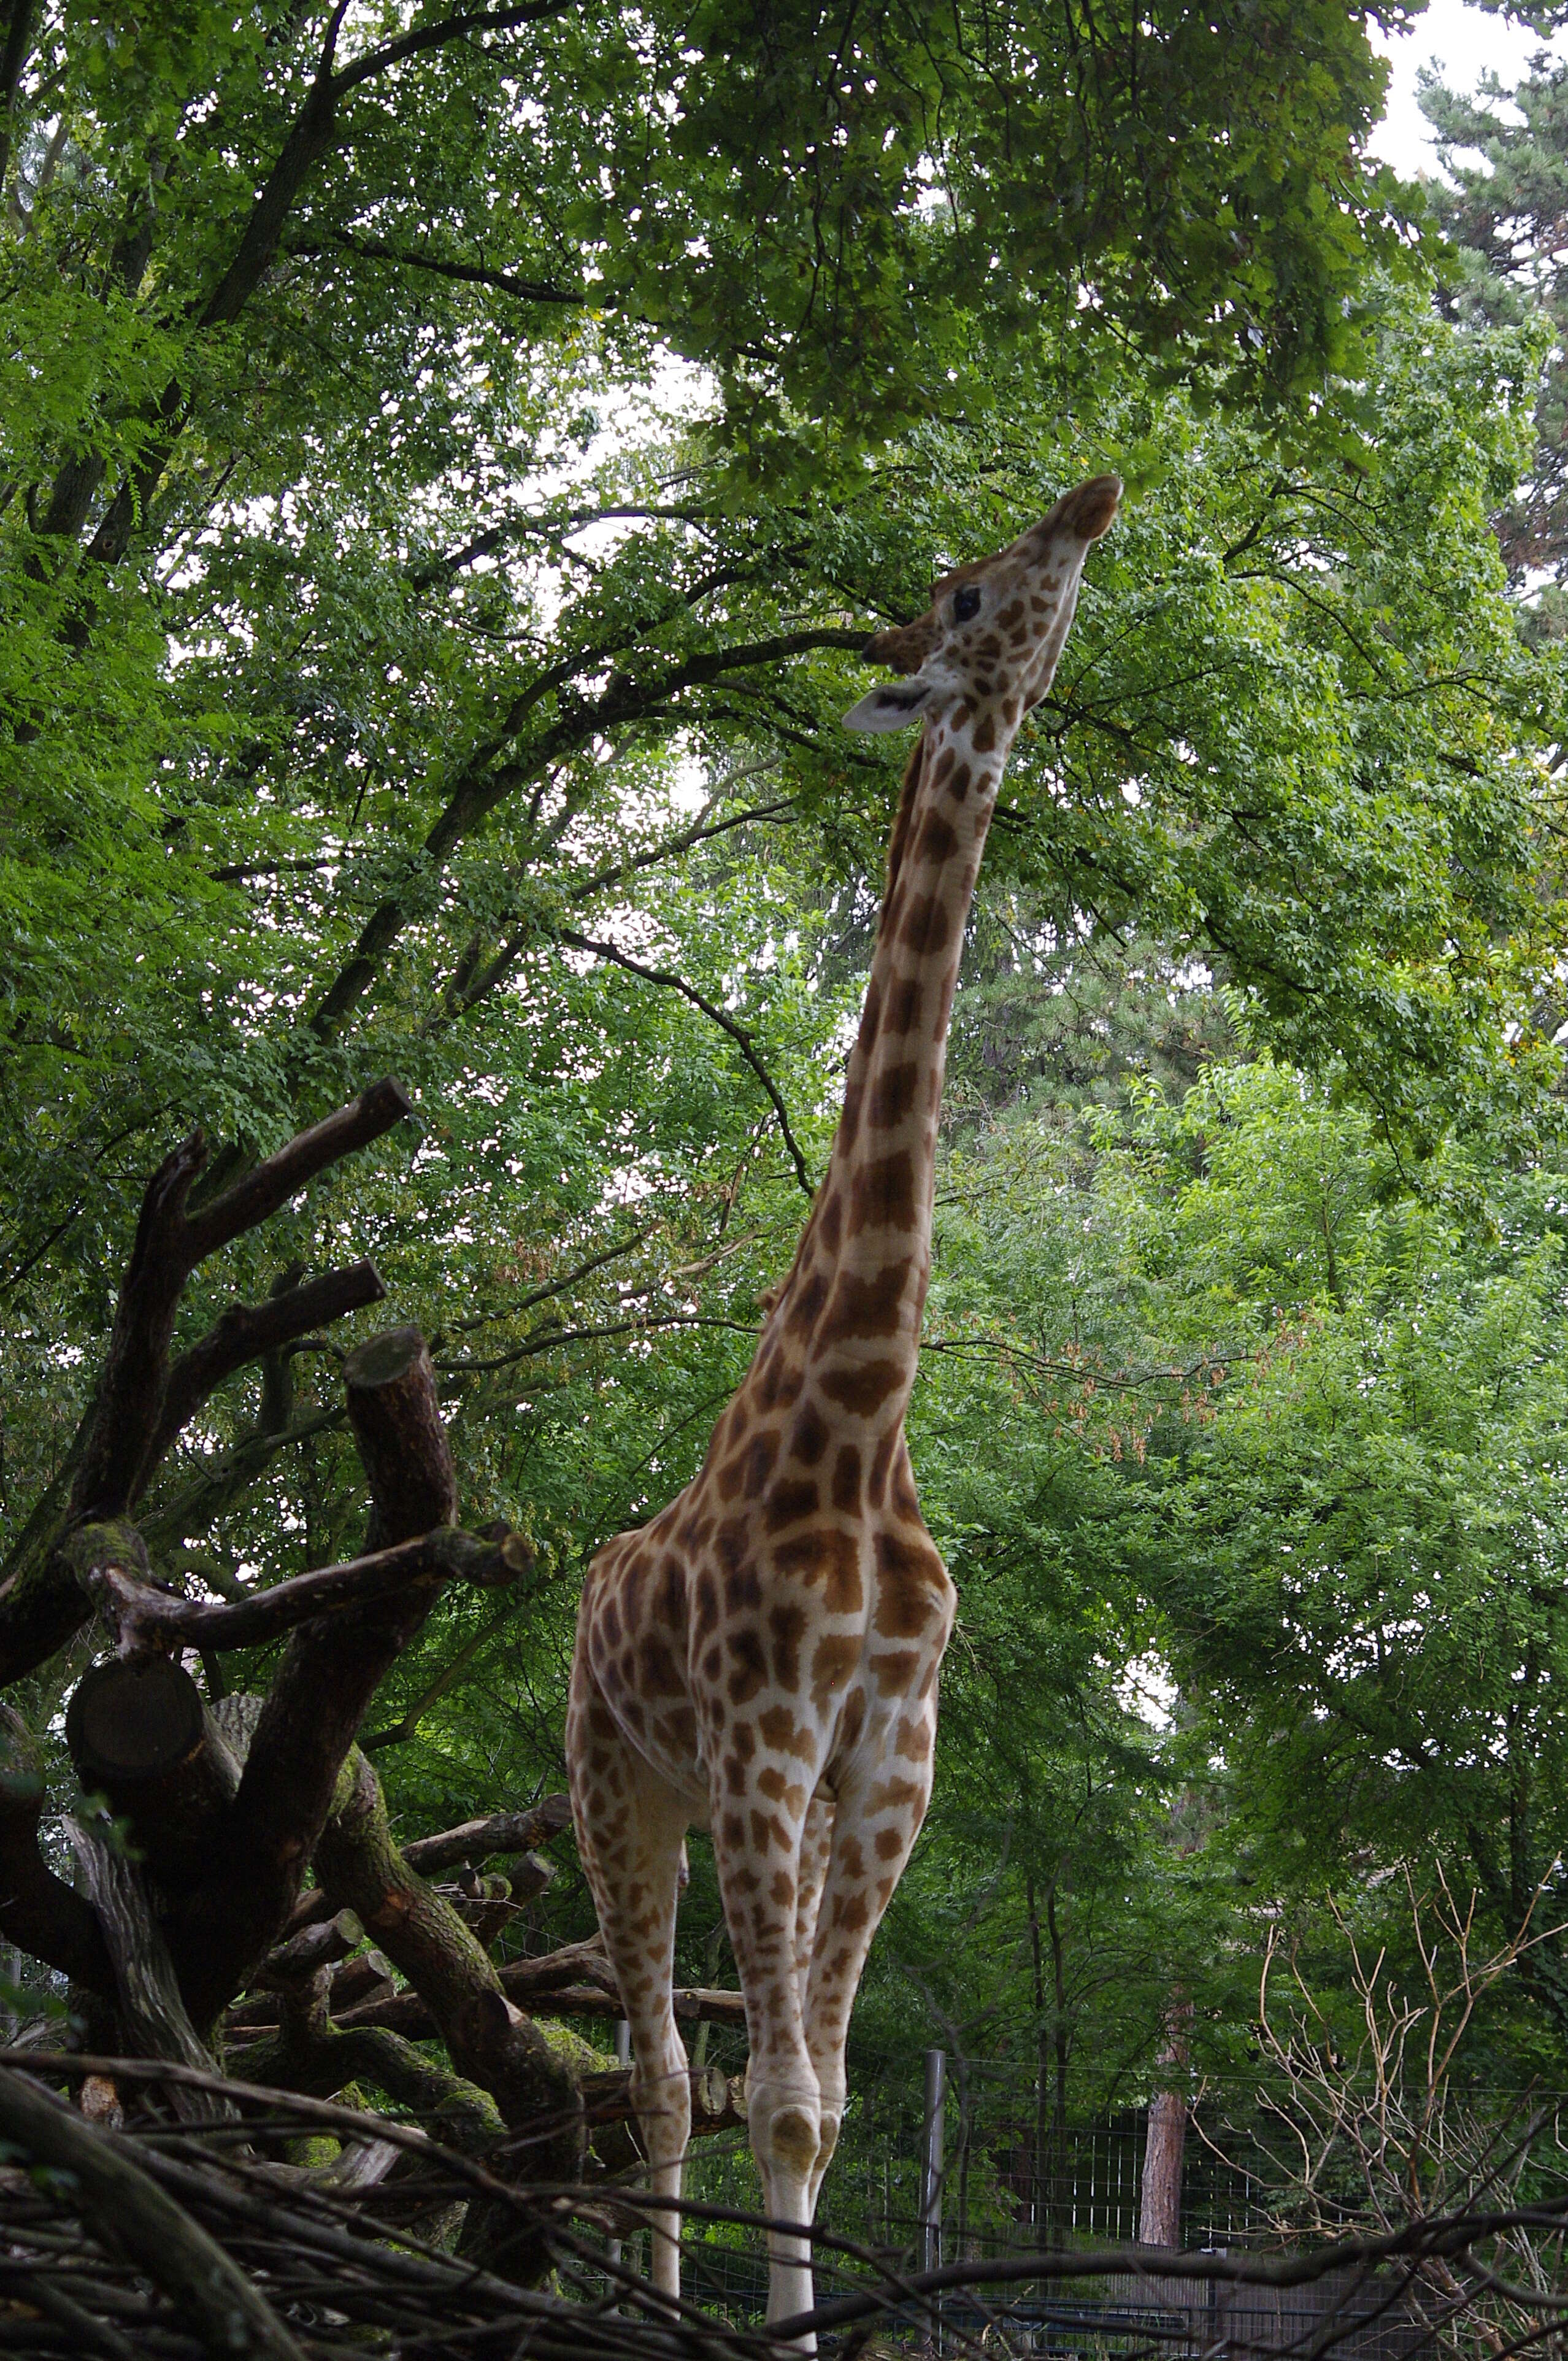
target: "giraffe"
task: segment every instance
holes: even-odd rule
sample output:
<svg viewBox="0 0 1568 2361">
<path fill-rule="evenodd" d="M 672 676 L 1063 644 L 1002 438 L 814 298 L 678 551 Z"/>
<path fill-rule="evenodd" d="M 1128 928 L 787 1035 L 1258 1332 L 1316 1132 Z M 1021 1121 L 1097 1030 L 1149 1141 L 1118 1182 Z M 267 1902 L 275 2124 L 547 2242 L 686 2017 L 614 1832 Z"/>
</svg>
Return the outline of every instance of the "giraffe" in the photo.
<svg viewBox="0 0 1568 2361">
<path fill-rule="evenodd" d="M 931 1790 L 938 1668 L 953 1620 L 954 1587 L 920 1517 L 904 1433 L 929 1271 L 935 1152 L 948 1023 L 968 910 L 1003 766 L 1022 717 L 1047 691 L 1071 622 L 1087 548 L 1113 522 L 1122 485 L 1110 474 L 1081 484 L 1000 554 L 962 566 L 938 583 L 925 616 L 870 639 L 864 653 L 905 677 L 872 690 L 844 719 L 850 728 L 881 732 L 921 723 L 894 826 L 873 962 L 831 1158 L 786 1279 L 773 1292 L 749 1374 L 715 1428 L 701 1471 L 650 1524 L 609 1542 L 590 1564 L 579 1612 L 565 1738 L 576 1838 L 633 2041 L 632 2092 L 655 2194 L 673 2202 L 653 2216 L 653 2286 L 679 2295 L 678 2204 L 690 2123 L 690 2086 L 671 2000 L 675 1912 L 688 1826 L 708 1828 L 743 1995 L 750 2047 L 748 2124 L 771 2229 L 769 2322 L 811 2310 L 809 2224 L 843 2114 L 848 2018 L 873 1935 L 911 1851 Z"/>
</svg>

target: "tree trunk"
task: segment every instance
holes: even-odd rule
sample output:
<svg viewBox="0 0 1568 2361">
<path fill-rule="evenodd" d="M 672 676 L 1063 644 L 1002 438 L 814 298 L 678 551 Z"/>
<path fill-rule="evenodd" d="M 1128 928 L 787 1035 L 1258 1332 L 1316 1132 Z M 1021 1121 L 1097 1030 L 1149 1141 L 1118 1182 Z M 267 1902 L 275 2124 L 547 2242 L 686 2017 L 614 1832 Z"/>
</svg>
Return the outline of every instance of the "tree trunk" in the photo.
<svg viewBox="0 0 1568 2361">
<path fill-rule="evenodd" d="M 1140 2195 L 1139 2240 L 1142 2245 L 1178 2249 L 1181 2244 L 1182 2169 L 1189 2104 L 1183 2089 L 1157 2088 L 1148 2108 L 1144 2168 Z M 1168 2012 L 1166 2036 L 1157 2064 L 1174 2076 L 1186 2068 L 1188 2057 L 1187 2029 L 1192 2015 L 1192 2003 L 1178 1998 Z"/>
</svg>

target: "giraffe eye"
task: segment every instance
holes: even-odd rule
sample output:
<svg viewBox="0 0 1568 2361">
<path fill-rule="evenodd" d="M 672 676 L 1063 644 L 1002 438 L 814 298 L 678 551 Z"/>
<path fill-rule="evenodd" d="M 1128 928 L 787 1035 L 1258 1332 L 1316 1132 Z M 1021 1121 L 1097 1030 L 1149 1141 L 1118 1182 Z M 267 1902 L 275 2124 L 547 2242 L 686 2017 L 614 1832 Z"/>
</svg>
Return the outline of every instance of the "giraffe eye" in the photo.
<svg viewBox="0 0 1568 2361">
<path fill-rule="evenodd" d="M 979 613 L 982 601 L 981 590 L 973 586 L 964 586 L 954 595 L 953 610 L 955 620 L 959 622 L 968 621 Z"/>
</svg>

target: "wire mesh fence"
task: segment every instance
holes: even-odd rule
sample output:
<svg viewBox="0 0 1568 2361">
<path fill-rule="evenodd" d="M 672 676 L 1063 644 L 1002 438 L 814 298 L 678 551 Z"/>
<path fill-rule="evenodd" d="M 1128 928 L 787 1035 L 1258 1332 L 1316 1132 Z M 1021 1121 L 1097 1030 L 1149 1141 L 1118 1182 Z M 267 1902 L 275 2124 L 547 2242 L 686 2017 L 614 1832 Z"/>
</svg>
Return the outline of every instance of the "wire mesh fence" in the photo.
<svg viewBox="0 0 1568 2361">
<path fill-rule="evenodd" d="M 933 2207 L 930 2089 L 876 2092 L 851 2109 L 818 2213 L 817 2288 L 823 2302 L 864 2281 L 863 2256 L 894 2278 L 1054 2256 L 1057 2276 L 1010 2284 L 1003 2307 L 960 2285 L 883 2322 L 880 2334 L 928 2342 L 937 2321 L 942 2337 L 1050 2354 L 1319 2355 L 1332 2349 L 1355 2361 L 1408 2361 L 1437 2340 L 1447 2352 L 1493 2352 L 1440 2273 L 1429 2268 L 1419 2280 L 1362 2272 L 1286 2288 L 1169 2276 L 1146 2253 L 1135 2272 L 1105 2269 L 1102 2249 L 1137 2242 L 1148 2118 L 1141 2106 L 1065 2123 L 1042 2109 L 1034 2085 L 970 2069 L 965 2088 L 948 2085 L 942 2101 Z M 1281 2165 L 1281 2120 L 1255 2082 L 1196 2093 L 1185 2143 L 1180 2231 L 1184 2254 L 1233 2257 L 1243 2269 L 1297 2248 Z M 685 2283 L 695 2299 L 735 2324 L 755 2327 L 765 2316 L 767 2274 L 762 2235 L 734 2224 L 687 2219 Z M 1568 2185 L 1557 2103 L 1494 2092 L 1487 2097 L 1496 2123 L 1525 2122 L 1535 2164 L 1516 2188 L 1550 2209 Z M 760 2209 L 761 2192 L 740 2134 L 693 2156 L 688 2193 L 715 2206 Z M 1354 2227 L 1365 2191 L 1347 2182 L 1342 2228 Z M 1536 2341 L 1561 2343 L 1549 2301 Z"/>
</svg>

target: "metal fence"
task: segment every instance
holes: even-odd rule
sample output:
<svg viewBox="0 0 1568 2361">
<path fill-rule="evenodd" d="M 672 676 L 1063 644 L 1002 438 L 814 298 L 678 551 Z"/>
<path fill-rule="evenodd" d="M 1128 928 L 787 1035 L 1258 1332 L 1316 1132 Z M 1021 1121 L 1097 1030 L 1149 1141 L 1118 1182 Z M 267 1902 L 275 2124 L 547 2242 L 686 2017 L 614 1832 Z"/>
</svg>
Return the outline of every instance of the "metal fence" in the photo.
<svg viewBox="0 0 1568 2361">
<path fill-rule="evenodd" d="M 1047 2250 L 1069 2266 L 1075 2253 L 1138 2240 L 1146 2111 L 1132 2107 L 1086 2122 L 1050 2121 L 1030 2084 L 970 2070 L 960 2091 L 941 2052 L 927 2052 L 923 2089 L 861 2092 L 823 2191 L 816 2274 L 819 2301 L 867 2285 L 869 2262 L 899 2274 Z M 1053 2277 L 985 2290 L 952 2289 L 935 2304 L 914 2304 L 883 2325 L 905 2344 L 957 2350 L 981 2336 L 993 2348 L 1050 2356 L 1340 2356 L 1340 2361 L 1416 2361 L 1434 2337 L 1395 2279 L 1335 2276 L 1288 2290 L 1152 2273 Z M 1274 2173 L 1249 2125 L 1249 2098 L 1238 2092 L 1201 2102 L 1187 2132 L 1182 2179 L 1181 2247 L 1230 2253 L 1272 2247 Z M 766 2312 L 767 2273 L 762 2234 L 748 2224 L 686 2219 L 684 2285 L 691 2299 L 740 2325 L 756 2324 Z M 696 2146 L 686 2194 L 709 2205 L 761 2212 L 761 2194 L 743 2133 Z M 626 2262 L 639 2268 L 645 2236 L 627 2242 Z M 851 2243 L 863 2259 L 845 2255 L 833 2241 Z"/>
</svg>

